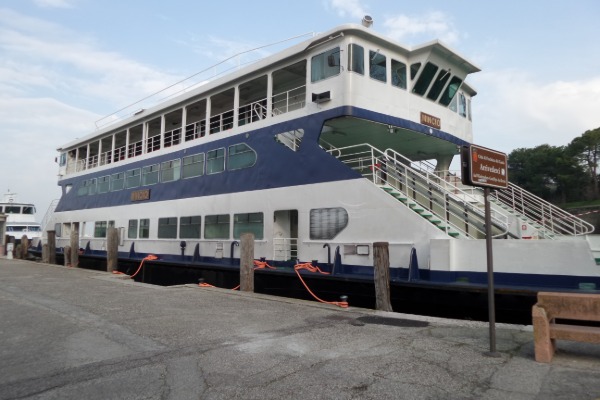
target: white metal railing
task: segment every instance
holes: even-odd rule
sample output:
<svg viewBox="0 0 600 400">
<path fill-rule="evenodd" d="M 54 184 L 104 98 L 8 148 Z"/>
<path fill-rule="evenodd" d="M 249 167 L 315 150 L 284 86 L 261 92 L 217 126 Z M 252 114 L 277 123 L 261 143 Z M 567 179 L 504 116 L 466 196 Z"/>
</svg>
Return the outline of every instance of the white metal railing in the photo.
<svg viewBox="0 0 600 400">
<path fill-rule="evenodd" d="M 449 190 L 448 183 L 435 174 L 427 163 L 421 162 L 414 162 L 400 154 L 390 149 L 383 152 L 367 144 L 344 147 L 327 150 L 330 154 L 334 155 L 347 165 L 356 170 L 379 186 L 392 189 L 405 195 L 408 206 L 421 207 L 429 213 L 443 221 L 441 228 L 448 233 L 457 232 L 465 237 L 476 238 L 485 237 L 485 218 L 484 205 L 480 198 L 463 191 L 458 187 L 454 186 Z M 502 236 L 508 234 L 508 216 L 498 212 L 492 212 L 493 236 Z"/>
<path fill-rule="evenodd" d="M 206 119 L 204 119 L 199 121 L 191 123 L 186 125 L 185 136 L 185 141 L 189 141 L 197 139 L 205 136 L 206 132 Z"/>
<path fill-rule="evenodd" d="M 100 155 L 100 165 L 104 165 L 112 163 L 112 151 L 108 150 L 110 151 L 105 152 Z"/>
<path fill-rule="evenodd" d="M 127 158 L 130 158 L 138 156 L 142 154 L 143 152 L 143 141 L 137 141 L 139 142 L 130 143 L 128 146 Z"/>
<path fill-rule="evenodd" d="M 273 261 L 283 261 L 294 260 L 298 258 L 298 251 L 297 246 L 298 238 L 273 238 Z"/>
<path fill-rule="evenodd" d="M 43 237 L 47 237 L 47 230 L 51 230 L 55 227 L 50 227 L 50 229 L 48 229 L 49 227 L 47 226 L 56 208 L 59 201 L 59 199 L 54 199 L 50 204 L 44 216 L 40 225 L 40 226 L 42 230 L 42 235 Z"/>
<path fill-rule="evenodd" d="M 180 144 L 181 138 L 181 128 L 177 128 L 170 131 L 165 132 L 164 135 L 164 148 L 169 147 Z"/>
<path fill-rule="evenodd" d="M 161 146 L 161 134 L 153 136 L 147 138 L 146 141 L 146 153 L 149 153 L 155 151 L 160 150 Z"/>
<path fill-rule="evenodd" d="M 227 130 L 233 128 L 234 118 L 234 114 L 233 110 L 229 110 L 222 113 L 210 117 L 210 134 L 212 134 Z"/>
<path fill-rule="evenodd" d="M 280 115 L 285 113 L 303 108 L 305 106 L 306 96 L 306 85 L 302 85 L 302 86 L 288 90 L 288 91 L 280 93 L 273 95 L 272 100 L 272 116 Z"/>
<path fill-rule="evenodd" d="M 267 100 L 268 99 L 264 98 L 242 106 L 238 107 L 238 125 L 241 126 L 265 119 L 267 115 Z"/>
<path fill-rule="evenodd" d="M 114 154 L 113 161 L 115 162 L 120 161 L 125 159 L 126 155 L 126 146 L 122 146 L 120 147 L 115 149 Z"/>
<path fill-rule="evenodd" d="M 289 131 L 277 134 L 275 139 L 289 148 L 294 151 L 298 151 L 303 138 L 304 132 L 301 130 L 292 130 L 294 131 Z"/>
<path fill-rule="evenodd" d="M 525 216 L 537 228 L 551 231 L 555 235 L 569 235 L 578 236 L 588 234 L 594 232 L 594 226 L 550 203 L 521 188 L 516 185 L 509 183 L 508 189 L 500 189 L 492 191 L 491 195 L 498 203 L 506 205 L 517 212 Z"/>
</svg>

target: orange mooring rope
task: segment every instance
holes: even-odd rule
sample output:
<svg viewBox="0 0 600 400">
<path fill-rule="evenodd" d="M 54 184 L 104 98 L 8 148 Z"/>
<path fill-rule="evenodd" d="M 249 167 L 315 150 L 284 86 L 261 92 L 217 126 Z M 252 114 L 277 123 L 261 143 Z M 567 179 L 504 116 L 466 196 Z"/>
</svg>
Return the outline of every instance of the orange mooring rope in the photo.
<svg viewBox="0 0 600 400">
<path fill-rule="evenodd" d="M 154 260 L 158 259 L 158 257 L 152 254 L 149 254 L 147 257 L 143 258 L 136 272 L 132 275 L 129 277 L 133 279 L 140 271 L 141 270 L 145 260 Z"/>
<path fill-rule="evenodd" d="M 299 271 L 302 269 L 308 270 L 310 272 L 315 272 L 323 274 L 330 274 L 322 271 L 318 266 L 314 266 L 310 263 L 303 263 L 294 265 L 294 270 L 302 283 L 309 293 L 318 301 L 322 303 L 335 305 L 339 307 L 346 308 L 348 307 L 348 301 L 337 301 L 331 302 L 325 301 L 316 296 L 310 289 L 302 278 Z"/>
</svg>

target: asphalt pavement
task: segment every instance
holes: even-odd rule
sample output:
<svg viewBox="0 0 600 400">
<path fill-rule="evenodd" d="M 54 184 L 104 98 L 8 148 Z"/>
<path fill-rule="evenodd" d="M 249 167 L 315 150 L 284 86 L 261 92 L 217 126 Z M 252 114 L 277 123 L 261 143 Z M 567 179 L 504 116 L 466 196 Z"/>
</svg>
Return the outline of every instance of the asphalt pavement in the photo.
<svg viewBox="0 0 600 400">
<path fill-rule="evenodd" d="M 534 362 L 532 326 L 496 325 L 497 357 L 487 355 L 489 348 L 489 324 L 374 311 L 350 307 L 345 309 L 319 303 L 191 285 L 163 287 L 137 283 L 123 276 L 19 260 L 0 259 L 0 399 L 291 399 L 593 399 L 600 400 L 600 345 L 561 341 L 551 365 Z"/>
</svg>

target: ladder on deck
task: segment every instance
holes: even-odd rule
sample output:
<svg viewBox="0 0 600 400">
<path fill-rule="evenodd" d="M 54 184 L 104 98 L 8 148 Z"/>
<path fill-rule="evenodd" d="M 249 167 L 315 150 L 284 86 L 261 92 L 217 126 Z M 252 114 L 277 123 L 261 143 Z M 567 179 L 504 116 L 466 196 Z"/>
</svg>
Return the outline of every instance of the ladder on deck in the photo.
<svg viewBox="0 0 600 400">
<path fill-rule="evenodd" d="M 382 151 L 368 144 L 362 144 L 341 148 L 329 148 L 328 152 L 394 197 L 400 202 L 451 236 L 476 239 L 485 237 L 485 217 L 483 191 L 479 188 L 462 186 L 458 177 L 437 171 L 432 164 L 425 161 L 415 162 L 390 149 Z M 540 238 L 555 239 L 567 235 L 583 235 L 593 231 L 593 226 L 512 184 L 505 190 L 495 190 L 490 198 L 492 209 L 492 233 L 494 237 L 513 238 L 521 238 L 514 230 L 510 230 L 509 221 L 514 220 L 524 221 L 536 229 Z"/>
</svg>

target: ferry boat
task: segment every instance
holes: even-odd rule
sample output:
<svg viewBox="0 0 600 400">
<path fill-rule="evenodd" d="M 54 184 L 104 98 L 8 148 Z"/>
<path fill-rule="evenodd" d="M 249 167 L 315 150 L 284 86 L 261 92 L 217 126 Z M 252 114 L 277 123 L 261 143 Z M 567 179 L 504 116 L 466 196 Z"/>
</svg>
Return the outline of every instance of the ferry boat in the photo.
<svg viewBox="0 0 600 400">
<path fill-rule="evenodd" d="M 17 193 L 11 193 L 10 190 L 4 194 L 2 202 L 0 202 L 0 214 L 6 214 L 6 235 L 14 237 L 16 242 L 19 243 L 24 235 L 31 241 L 38 242 L 42 235 L 40 223 L 36 222 L 36 209 L 34 204 L 17 202 Z"/>
<path fill-rule="evenodd" d="M 179 284 L 197 275 L 223 286 L 239 278 L 239 238 L 244 231 L 255 234 L 254 255 L 279 269 L 258 272 L 258 287 L 285 296 L 306 291 L 294 282 L 293 264 L 308 261 L 330 274 L 313 278 L 316 292 L 327 298 L 345 292 L 353 301 L 373 297 L 373 242 L 388 242 L 393 308 L 401 310 L 412 302 L 434 314 L 438 308 L 487 310 L 485 299 L 479 302 L 464 293 L 482 294 L 487 280 L 483 190 L 462 184 L 460 174 L 448 170 L 462 148 L 473 143 L 471 104 L 478 92 L 466 80 L 481 69 L 439 40 L 413 47 L 403 46 L 360 24 L 345 24 L 151 107 L 142 110 L 59 148 L 59 181 L 62 195 L 46 229 L 55 229 L 58 249 L 69 244 L 71 231 L 78 230 L 83 260 L 101 260 L 106 248 L 107 227 L 119 229 L 120 271 L 128 272 L 150 253 L 159 259 L 148 262 L 144 279 Z M 497 292 L 526 297 L 528 308 L 537 289 L 576 290 L 600 287 L 600 271 L 592 250 L 592 226 L 512 184 L 506 189 L 491 190 L 494 268 Z M 509 298 L 505 306 L 508 315 L 514 307 Z"/>
</svg>

